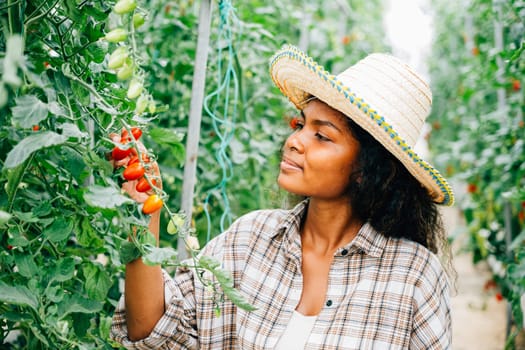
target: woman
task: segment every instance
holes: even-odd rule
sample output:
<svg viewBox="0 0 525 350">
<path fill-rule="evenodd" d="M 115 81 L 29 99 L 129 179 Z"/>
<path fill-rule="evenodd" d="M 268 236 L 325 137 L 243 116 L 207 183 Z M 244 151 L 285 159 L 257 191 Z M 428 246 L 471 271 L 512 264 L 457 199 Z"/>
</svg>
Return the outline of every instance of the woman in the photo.
<svg viewBox="0 0 525 350">
<path fill-rule="evenodd" d="M 221 316 L 215 317 L 212 297 L 191 271 L 180 269 L 174 280 L 158 267 L 145 266 L 139 259 L 127 265 L 125 295 L 115 313 L 112 335 L 114 339 L 131 348 L 198 349 L 445 349 L 450 347 L 451 339 L 448 286 L 446 276 L 435 254 L 445 239 L 436 204 L 453 204 L 453 194 L 445 179 L 411 149 L 430 109 L 431 97 L 427 84 L 407 66 L 392 56 L 377 54 L 370 55 L 335 78 L 297 48 L 285 45 L 271 60 L 270 69 L 273 81 L 301 112 L 294 131 L 285 142 L 278 180 L 279 186 L 289 192 L 307 198 L 291 210 L 260 210 L 241 217 L 226 231 L 207 244 L 202 253 L 220 260 L 223 268 L 232 272 L 236 287 L 258 310 L 250 312 L 238 309 L 227 299 L 221 305 Z M 158 235 L 158 215 L 152 218 L 150 229 Z"/>
</svg>

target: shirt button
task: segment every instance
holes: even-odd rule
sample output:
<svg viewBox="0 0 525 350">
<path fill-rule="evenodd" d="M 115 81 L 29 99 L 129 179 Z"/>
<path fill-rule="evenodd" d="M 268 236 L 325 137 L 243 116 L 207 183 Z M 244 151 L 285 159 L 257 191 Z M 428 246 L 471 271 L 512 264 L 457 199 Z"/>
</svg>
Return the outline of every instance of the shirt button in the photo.
<svg viewBox="0 0 525 350">
<path fill-rule="evenodd" d="M 328 307 L 332 306 L 333 303 L 332 300 L 327 300 L 326 305 Z"/>
<path fill-rule="evenodd" d="M 348 250 L 347 249 L 343 249 L 341 252 L 341 253 L 342 256 L 346 256 L 348 254 Z"/>
</svg>

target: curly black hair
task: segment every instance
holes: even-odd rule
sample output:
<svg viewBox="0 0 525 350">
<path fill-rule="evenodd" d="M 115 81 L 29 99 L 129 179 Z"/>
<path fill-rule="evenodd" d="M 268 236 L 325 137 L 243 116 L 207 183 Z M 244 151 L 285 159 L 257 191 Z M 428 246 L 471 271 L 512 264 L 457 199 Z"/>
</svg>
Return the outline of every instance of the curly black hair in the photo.
<svg viewBox="0 0 525 350">
<path fill-rule="evenodd" d="M 350 189 L 353 210 L 364 222 L 368 222 L 379 232 L 388 237 L 403 238 L 419 243 L 434 253 L 437 253 L 445 238 L 445 234 L 439 210 L 431 198 L 426 188 L 422 186 L 420 182 L 412 176 L 404 166 L 374 138 L 357 124 L 348 118 L 349 127 L 354 137 L 359 141 L 361 148 L 357 161 L 358 167 L 351 176 Z"/>
</svg>

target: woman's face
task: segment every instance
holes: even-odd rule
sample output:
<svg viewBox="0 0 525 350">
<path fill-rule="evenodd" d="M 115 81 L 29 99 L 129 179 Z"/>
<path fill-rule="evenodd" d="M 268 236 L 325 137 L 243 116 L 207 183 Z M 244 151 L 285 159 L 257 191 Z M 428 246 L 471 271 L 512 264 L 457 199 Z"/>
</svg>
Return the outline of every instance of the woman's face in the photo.
<svg viewBox="0 0 525 350">
<path fill-rule="evenodd" d="M 346 116 L 322 102 L 315 99 L 308 103 L 303 110 L 303 115 L 299 120 L 297 128 L 287 139 L 284 146 L 278 181 L 280 187 L 292 193 L 303 196 L 322 199 L 335 199 L 348 196 L 348 187 L 351 174 L 355 167 L 356 160 L 360 150 L 360 144 L 354 137 L 348 127 Z"/>
</svg>

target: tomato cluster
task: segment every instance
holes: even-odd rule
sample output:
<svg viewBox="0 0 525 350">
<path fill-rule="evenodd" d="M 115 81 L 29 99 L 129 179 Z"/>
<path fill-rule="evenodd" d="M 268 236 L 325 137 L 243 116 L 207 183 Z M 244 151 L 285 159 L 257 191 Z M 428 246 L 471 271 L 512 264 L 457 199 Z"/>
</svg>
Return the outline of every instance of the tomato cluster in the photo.
<svg viewBox="0 0 525 350">
<path fill-rule="evenodd" d="M 131 134 L 125 129 L 121 132 L 120 145 L 115 146 L 111 152 L 113 160 L 119 161 L 129 157 L 129 159 L 122 174 L 125 180 L 130 181 L 137 181 L 134 189 L 138 192 L 147 192 L 152 190 L 152 186 L 156 186 L 156 181 L 148 176 L 146 172 L 150 159 L 146 153 L 142 153 L 140 159 L 138 153 L 133 143 L 137 141 L 142 135 L 142 130 L 137 127 L 130 128 Z M 142 212 L 145 214 L 150 214 L 158 210 L 162 207 L 163 203 L 162 199 L 156 194 L 151 194 L 143 204 Z"/>
</svg>

